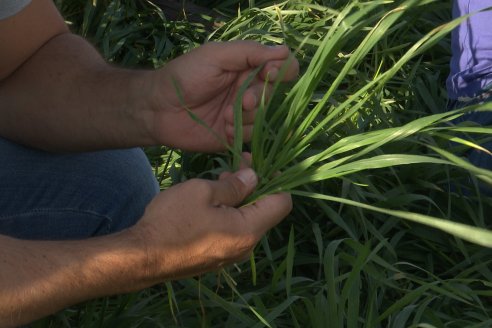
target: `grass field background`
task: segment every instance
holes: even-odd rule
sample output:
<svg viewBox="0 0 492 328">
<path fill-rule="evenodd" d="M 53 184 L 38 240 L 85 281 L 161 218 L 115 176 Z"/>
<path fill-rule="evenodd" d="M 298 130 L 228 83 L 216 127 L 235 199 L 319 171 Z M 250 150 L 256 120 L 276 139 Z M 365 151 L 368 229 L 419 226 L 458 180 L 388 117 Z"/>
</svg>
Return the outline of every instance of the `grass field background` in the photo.
<svg viewBox="0 0 492 328">
<path fill-rule="evenodd" d="M 136 293 L 90 301 L 34 323 L 33 327 L 329 327 L 492 327 L 492 249 L 463 240 L 440 230 L 382 213 L 339 202 L 294 196 L 294 210 L 285 221 L 271 231 L 258 245 L 250 262 L 233 266 L 222 272 L 164 284 Z M 304 74 L 308 69 L 330 28 L 349 3 L 355 6 L 354 13 L 371 3 L 378 6 L 362 20 L 363 24 L 343 40 L 317 84 L 306 106 L 310 110 L 316 107 L 379 19 L 397 7 L 404 1 L 361 1 L 360 8 L 355 1 L 195 1 L 196 5 L 214 9 L 212 17 L 186 16 L 176 22 L 151 2 L 142 1 L 56 0 L 73 31 L 88 38 L 109 62 L 131 68 L 155 68 L 205 42 L 248 39 L 270 44 L 285 43 L 295 52 Z M 404 213 L 416 213 L 480 228 L 490 233 L 492 200 L 479 191 L 480 179 L 487 179 L 487 173 L 473 172 L 462 161 L 455 165 L 424 163 L 401 165 L 396 164 L 377 169 L 372 168 L 296 187 L 297 191 L 316 193 Z M 333 128 L 323 131 L 296 160 L 300 162 L 347 138 L 352 139 L 385 129 L 407 126 L 421 118 L 446 112 L 445 80 L 449 72 L 450 40 L 447 34 L 422 53 L 406 62 L 390 80 L 371 91 L 357 110 L 346 117 L 342 115 L 356 105 L 349 107 L 334 120 Z M 451 1 L 416 1 L 416 5 L 408 10 L 391 25 L 356 65 L 349 70 L 327 102 L 326 108 L 336 107 L 397 63 L 429 31 L 451 20 Z M 163 188 L 196 177 L 215 178 L 219 172 L 231 166 L 231 154 L 193 154 L 163 147 L 145 149 Z M 428 145 L 450 151 L 460 159 L 470 146 L 463 142 L 452 148 L 448 138 L 461 138 L 480 143 L 491 139 L 491 130 L 471 134 L 443 129 L 447 125 L 442 123 L 443 130 L 413 135 L 371 150 L 372 157 L 396 153 L 427 156 L 437 159 L 447 158 L 431 150 Z M 282 100 L 293 85 L 279 89 L 277 94 Z M 324 119 L 321 113 L 314 118 L 309 130 Z"/>
</svg>

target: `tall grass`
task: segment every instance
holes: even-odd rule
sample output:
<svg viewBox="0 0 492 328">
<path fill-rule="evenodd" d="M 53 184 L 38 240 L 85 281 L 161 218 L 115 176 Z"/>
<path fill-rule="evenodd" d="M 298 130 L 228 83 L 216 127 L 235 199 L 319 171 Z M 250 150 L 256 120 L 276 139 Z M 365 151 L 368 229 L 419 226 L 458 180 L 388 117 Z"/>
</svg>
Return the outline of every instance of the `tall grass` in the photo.
<svg viewBox="0 0 492 328">
<path fill-rule="evenodd" d="M 471 109 L 446 112 L 444 83 L 449 55 L 448 32 L 456 22 L 449 23 L 450 4 L 437 1 L 305 1 L 301 3 L 257 1 L 250 9 L 250 2 L 227 1 L 216 4 L 221 13 L 234 15 L 211 35 L 196 33 L 192 40 L 254 39 L 269 43 L 286 43 L 296 51 L 303 73 L 299 81 L 287 87 L 278 84 L 274 98 L 263 102 L 256 121 L 252 149 L 254 166 L 261 178 L 260 188 L 250 201 L 269 193 L 285 190 L 294 192 L 294 210 L 287 220 L 262 239 L 249 263 L 239 264 L 220 275 L 213 274 L 169 283 L 139 293 L 89 302 L 36 323 L 34 327 L 405 327 L 488 327 L 492 325 L 492 250 L 480 245 L 489 242 L 491 200 L 480 193 L 479 184 L 490 179 L 490 172 L 479 170 L 463 161 L 462 154 L 490 138 L 490 127 L 449 124 L 452 119 Z M 164 183 L 178 182 L 191 177 L 216 174 L 233 166 L 228 156 L 207 156 L 181 153 L 158 148 L 151 151 Z M 180 31 L 172 28 L 186 23 L 165 22 L 153 7 L 148 13 L 155 30 L 145 38 L 180 40 Z M 113 61 L 138 54 L 129 41 L 146 35 L 136 26 L 123 41 L 117 39 L 118 33 L 101 32 L 99 40 L 112 37 L 109 49 L 120 42 L 124 44 Z M 156 61 L 153 42 L 147 42 L 140 61 L 130 60 L 125 63 L 150 66 L 187 49 L 181 46 Z M 130 19 L 133 5 L 121 1 L 112 3 L 127 20 L 139 26 L 142 16 Z M 94 27 L 103 25 L 94 17 L 86 22 Z M 466 228 L 484 235 L 478 238 L 468 233 Z M 108 6 L 99 3 L 98 12 L 108 11 Z M 195 31 L 183 28 L 183 38 Z M 232 154 L 239 153 L 241 146 L 238 142 Z M 454 231 L 440 231 L 447 225 Z M 466 186 L 466 194 L 462 194 L 460 186 Z M 117 30 L 125 25 L 110 25 Z M 483 106 L 478 110 L 491 110 Z M 425 222 L 412 222 L 423 218 Z"/>
<path fill-rule="evenodd" d="M 492 171 L 480 169 L 422 138 L 439 138 L 450 139 L 491 154 L 480 146 L 452 134 L 462 130 L 451 126 L 450 122 L 471 109 L 458 110 L 423 117 L 401 126 L 375 130 L 339 138 L 335 137 L 322 149 L 310 147 L 321 134 L 329 135 L 335 133 L 337 127 L 357 115 L 363 106 L 380 93 L 385 83 L 412 58 L 421 54 L 435 44 L 466 18 L 466 16 L 435 28 L 416 43 L 386 71 L 379 70 L 377 75 L 358 90 L 346 96 L 344 100 L 336 104 L 328 103 L 351 71 L 356 69 L 378 42 L 389 33 L 392 26 L 410 9 L 424 2 L 416 0 L 408 0 L 388 11 L 378 11 L 385 1 L 359 2 L 353 1 L 339 12 L 328 29 L 304 74 L 281 101 L 262 102 L 254 127 L 252 144 L 253 166 L 260 176 L 260 185 L 249 200 L 253 201 L 261 196 L 278 192 L 291 192 L 297 195 L 335 201 L 336 198 L 298 190 L 296 188 L 322 180 L 339 178 L 360 171 L 414 164 L 429 163 L 437 165 L 454 165 L 466 170 L 492 185 Z M 466 240 L 485 246 L 492 247 L 492 231 L 418 214 L 386 210 L 338 198 L 338 202 L 343 202 L 369 210 L 375 210 L 444 230 Z M 344 44 L 355 34 L 366 34 L 360 44 L 352 51 L 325 93 L 311 106 L 314 94 L 328 69 L 332 67 Z M 437 157 L 432 154 L 412 154 L 404 153 L 380 154 L 381 149 L 390 142 L 403 142 L 420 143 L 441 156 Z M 469 127 L 465 130 L 470 133 L 491 134 L 492 128 Z M 233 158 L 237 159 L 242 150 L 242 138 L 234 144 Z M 240 106 L 236 106 L 235 117 L 239 119 L 242 115 Z M 475 110 L 492 110 L 492 105 L 486 104 Z M 241 136 L 241 125 L 236 123 L 236 136 Z"/>
</svg>

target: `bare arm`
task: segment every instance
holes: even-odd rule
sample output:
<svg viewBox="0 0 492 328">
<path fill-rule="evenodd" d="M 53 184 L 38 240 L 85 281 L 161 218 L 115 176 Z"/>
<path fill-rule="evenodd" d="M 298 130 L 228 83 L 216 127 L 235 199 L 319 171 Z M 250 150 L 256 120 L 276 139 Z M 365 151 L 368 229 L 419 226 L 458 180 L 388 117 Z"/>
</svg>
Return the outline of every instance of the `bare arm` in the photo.
<svg viewBox="0 0 492 328">
<path fill-rule="evenodd" d="M 47 0 L 35 0 L 19 13 L 7 19 L 0 20 L 0 43 L 2 47 L 0 54 L 0 82 L 11 74 L 26 61 L 40 48 L 51 39 L 55 36 L 69 32 L 66 25 L 51 1 Z"/>
<path fill-rule="evenodd" d="M 183 88 L 187 104 L 223 137 L 231 130 L 231 105 L 236 91 L 250 71 L 262 63 L 266 67 L 243 98 L 244 121 L 250 131 L 254 116 L 254 111 L 268 73 L 276 72 L 289 56 L 288 48 L 268 48 L 255 43 L 215 44 L 204 46 L 156 71 L 129 71 L 107 65 L 98 53 L 84 40 L 69 33 L 50 0 L 34 0 L 31 5 L 14 17 L 0 22 L 0 41 L 13 46 L 0 54 L 0 135 L 36 147 L 53 150 L 73 150 L 124 147 L 161 143 L 190 149 L 210 151 L 221 149 L 213 138 L 203 138 L 204 132 L 190 118 L 177 99 L 171 79 L 178 81 Z M 188 276 L 212 270 L 245 257 L 263 234 L 285 217 L 292 205 L 288 195 L 273 195 L 248 206 L 235 208 L 256 186 L 255 178 L 233 175 L 218 181 L 195 180 L 181 184 L 162 193 L 149 205 L 144 216 L 136 226 L 119 234 L 81 241 L 54 242 L 48 241 L 24 241 L 0 236 L 0 326 L 15 326 L 52 313 L 72 304 L 95 297 L 136 290 L 165 280 Z M 297 73 L 297 64 L 294 60 L 284 79 L 293 78 Z"/>
<path fill-rule="evenodd" d="M 145 136 L 145 130 L 136 114 L 141 112 L 148 98 L 147 89 L 143 83 L 150 72 L 119 69 L 108 65 L 91 45 L 83 39 L 69 32 L 51 0 L 34 0 L 31 4 L 17 15 L 4 21 L 0 21 L 0 33 L 1 43 L 11 45 L 1 52 L 0 65 L 0 135 L 21 143 L 50 150 L 78 150 L 140 146 L 152 143 Z"/>
<path fill-rule="evenodd" d="M 297 76 L 298 66 L 286 47 L 266 47 L 254 42 L 210 43 L 174 60 L 158 70 L 151 71 L 122 69 L 107 64 L 96 50 L 85 40 L 68 32 L 65 24 L 50 0 L 33 0 L 32 4 L 15 16 L 0 22 L 0 42 L 11 45 L 0 53 L 0 135 L 18 142 L 43 149 L 69 151 L 130 147 L 163 144 L 195 151 L 216 151 L 225 149 L 208 131 L 191 119 L 177 96 L 174 81 L 178 81 L 187 106 L 219 135 L 230 142 L 233 131 L 232 107 L 237 91 L 250 72 L 260 65 L 265 64 L 264 69 L 247 91 L 243 100 L 245 135 L 246 140 L 250 137 L 255 113 L 268 74 L 277 72 L 286 61 L 290 66 L 283 79 L 290 80 Z"/>
<path fill-rule="evenodd" d="M 193 180 L 180 184 L 161 193 L 148 206 L 143 217 L 135 226 L 116 234 L 77 241 L 27 241 L 0 236 L 0 327 L 9 327 L 25 324 L 76 303 L 98 297 L 139 290 L 163 281 L 191 276 L 217 269 L 228 264 L 246 259 L 255 245 L 268 229 L 280 222 L 288 213 L 292 206 L 290 196 L 283 194 L 268 196 L 251 205 L 236 208 L 255 187 L 258 180 L 251 169 L 224 176 L 220 181 Z"/>
<path fill-rule="evenodd" d="M 123 233 L 80 241 L 28 241 L 15 239 L 0 235 L 0 327 L 13 327 L 27 323 L 73 304 L 86 300 L 106 295 L 128 292 L 146 287 L 145 280 L 147 262 L 144 250 L 139 244 L 138 238 L 127 231 Z"/>
<path fill-rule="evenodd" d="M 2 104 L 0 124 L 0 134 L 17 142 L 48 150 L 82 150 L 120 148 L 148 145 L 154 143 L 145 135 L 146 129 L 139 115 L 144 113 L 148 96 L 145 76 L 153 72 L 131 71 L 112 67 L 105 63 L 96 51 L 84 40 L 76 35 L 65 33 L 55 37 L 42 47 L 10 77 L 0 83 L 0 100 Z"/>
</svg>

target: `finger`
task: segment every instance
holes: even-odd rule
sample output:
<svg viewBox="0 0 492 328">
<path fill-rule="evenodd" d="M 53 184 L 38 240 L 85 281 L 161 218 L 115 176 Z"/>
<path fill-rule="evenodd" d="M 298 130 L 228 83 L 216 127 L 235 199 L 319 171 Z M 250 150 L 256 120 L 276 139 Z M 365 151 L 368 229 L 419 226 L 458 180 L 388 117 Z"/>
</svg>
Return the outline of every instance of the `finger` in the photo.
<svg viewBox="0 0 492 328">
<path fill-rule="evenodd" d="M 225 132 L 227 140 L 228 140 L 229 144 L 232 144 L 234 140 L 234 127 L 233 123 L 229 124 L 226 124 L 225 128 Z"/>
<path fill-rule="evenodd" d="M 227 178 L 231 176 L 232 174 L 233 176 L 233 172 L 225 171 L 221 173 L 220 172 L 219 179 L 220 180 L 222 180 Z"/>
<path fill-rule="evenodd" d="M 289 214 L 292 209 L 292 199 L 289 193 L 280 193 L 278 194 L 270 195 L 260 199 L 255 203 L 239 208 L 242 214 L 245 224 L 241 229 L 246 229 L 251 233 L 257 235 L 262 235 L 279 223 Z"/>
<path fill-rule="evenodd" d="M 266 102 L 270 98 L 272 91 L 272 86 L 269 82 L 265 85 L 264 81 L 259 81 L 259 82 L 252 84 L 246 91 L 243 97 L 243 108 L 245 112 L 251 111 L 255 109 L 259 106 L 264 96 Z"/>
<path fill-rule="evenodd" d="M 232 105 L 228 105 L 225 109 L 224 114 L 224 118 L 225 120 L 228 125 L 233 125 L 234 123 L 234 110 Z"/>
<path fill-rule="evenodd" d="M 255 119 L 256 111 L 254 110 L 243 110 L 242 113 L 242 118 L 243 124 L 253 124 Z M 224 118 L 227 125 L 232 127 L 233 129 L 234 123 L 234 111 L 232 107 L 233 106 L 228 106 L 225 110 L 224 114 Z"/>
<path fill-rule="evenodd" d="M 259 99 L 258 95 L 261 95 L 261 93 L 258 93 L 256 89 L 259 87 L 256 85 L 252 86 L 251 85 L 250 88 L 245 91 L 243 96 L 242 103 L 242 107 L 244 111 L 251 111 L 255 109 L 258 105 L 259 101 Z"/>
<path fill-rule="evenodd" d="M 243 126 L 243 139 L 246 143 L 251 141 L 253 133 L 253 126 L 252 124 L 250 125 Z"/>
<path fill-rule="evenodd" d="M 219 206 L 224 205 L 233 207 L 241 204 L 246 197 L 255 189 L 258 181 L 256 174 L 252 169 L 248 168 L 246 169 L 242 169 L 220 180 L 212 182 L 213 190 L 212 196 L 214 205 Z"/>
<path fill-rule="evenodd" d="M 251 167 L 252 163 L 252 157 L 251 153 L 247 152 L 243 152 L 241 155 L 242 159 L 240 165 L 240 169 L 246 169 Z M 227 171 L 225 171 L 219 174 L 219 180 L 225 179 L 233 175 L 233 172 Z"/>
<path fill-rule="evenodd" d="M 243 125 L 243 142 L 247 142 L 251 141 L 253 132 L 253 129 L 254 125 L 252 124 L 246 124 L 248 125 Z M 227 124 L 225 128 L 225 132 L 227 141 L 229 145 L 232 145 L 234 140 L 234 126 L 231 124 Z"/>
<path fill-rule="evenodd" d="M 248 168 L 252 166 L 252 154 L 248 152 L 243 152 L 242 155 L 242 159 L 240 168 L 242 169 L 244 168 Z"/>
<path fill-rule="evenodd" d="M 260 74 L 263 80 L 274 81 L 281 78 L 281 81 L 289 81 L 293 80 L 298 76 L 299 72 L 299 63 L 295 57 L 291 55 L 285 60 L 275 60 L 267 62 L 262 70 Z"/>
<path fill-rule="evenodd" d="M 232 71 L 241 71 L 252 68 L 257 67 L 270 61 L 286 60 L 289 56 L 289 50 L 285 45 L 277 46 L 266 46 L 254 41 L 234 41 L 230 42 L 212 42 L 205 45 L 206 51 L 210 51 L 212 56 L 216 58 L 217 62 L 221 64 L 221 69 Z"/>
<path fill-rule="evenodd" d="M 255 119 L 256 113 L 257 111 L 253 109 L 254 110 L 244 111 L 243 110 L 242 116 L 242 120 L 243 126 L 253 124 Z"/>
</svg>

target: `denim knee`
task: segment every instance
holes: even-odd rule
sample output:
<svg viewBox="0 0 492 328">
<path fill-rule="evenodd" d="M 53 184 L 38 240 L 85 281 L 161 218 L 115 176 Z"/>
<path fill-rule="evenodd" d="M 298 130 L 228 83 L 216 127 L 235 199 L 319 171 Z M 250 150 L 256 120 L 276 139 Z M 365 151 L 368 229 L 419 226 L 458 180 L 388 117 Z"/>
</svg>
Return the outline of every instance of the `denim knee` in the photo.
<svg viewBox="0 0 492 328">
<path fill-rule="evenodd" d="M 0 138 L 0 233 L 19 238 L 34 239 L 64 239 L 83 238 L 115 232 L 126 228 L 136 223 L 142 215 L 146 206 L 159 190 L 158 185 L 146 156 L 140 148 L 73 154 L 53 154 L 24 147 Z"/>
</svg>

